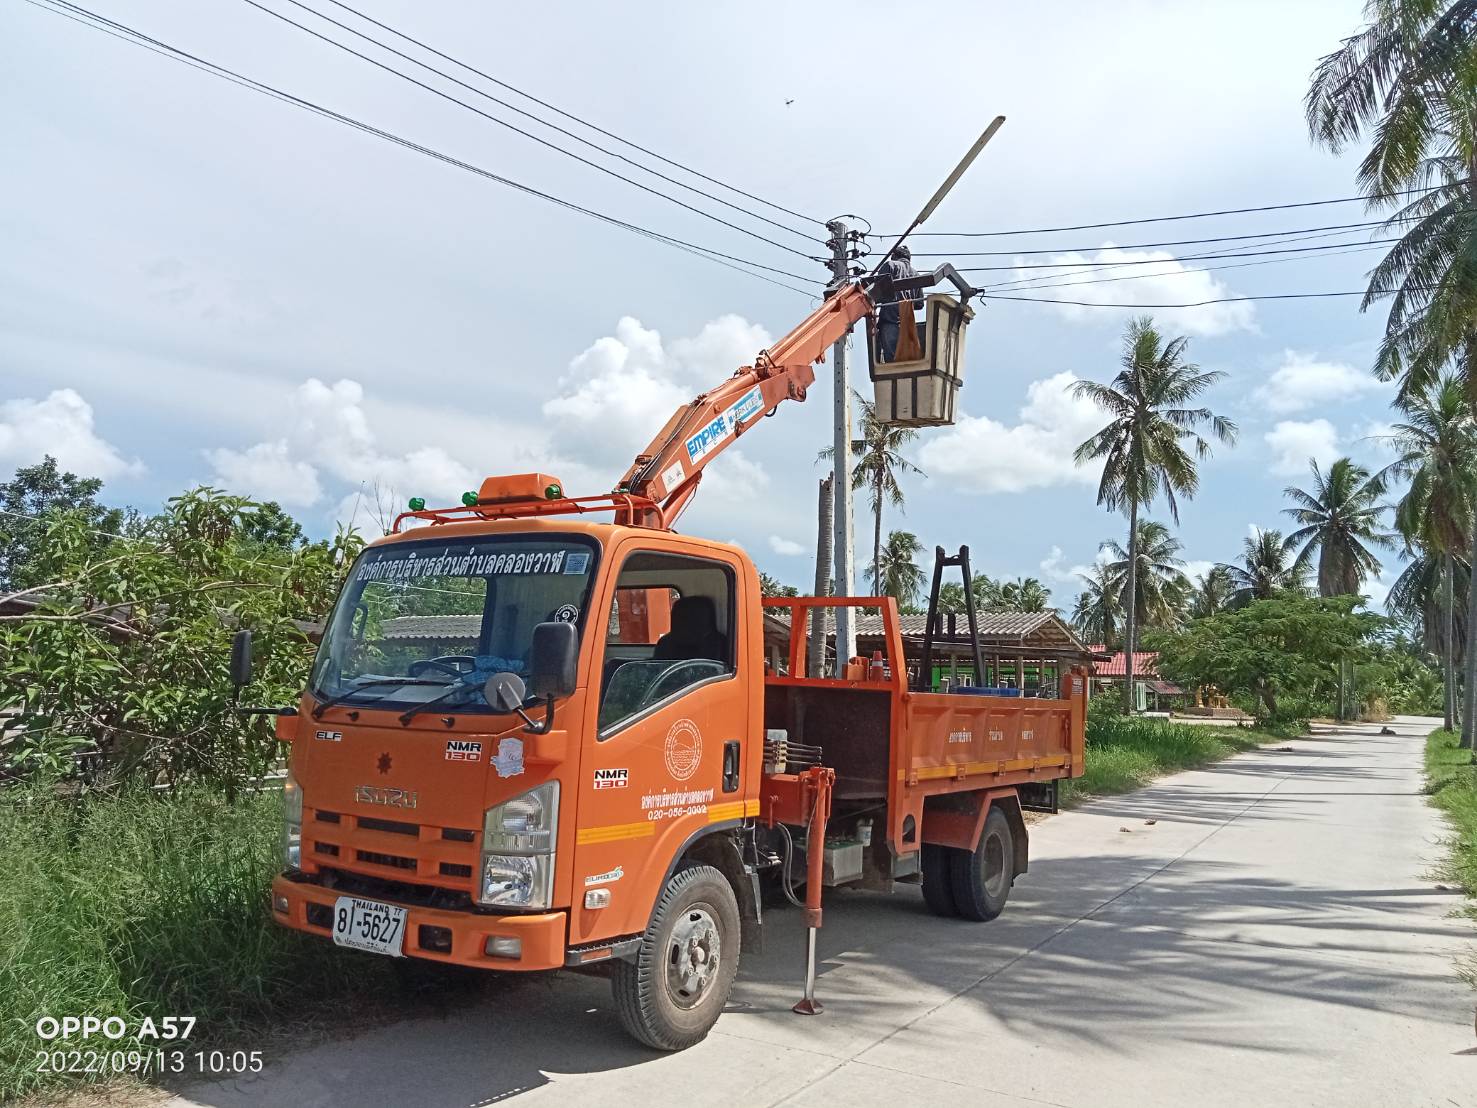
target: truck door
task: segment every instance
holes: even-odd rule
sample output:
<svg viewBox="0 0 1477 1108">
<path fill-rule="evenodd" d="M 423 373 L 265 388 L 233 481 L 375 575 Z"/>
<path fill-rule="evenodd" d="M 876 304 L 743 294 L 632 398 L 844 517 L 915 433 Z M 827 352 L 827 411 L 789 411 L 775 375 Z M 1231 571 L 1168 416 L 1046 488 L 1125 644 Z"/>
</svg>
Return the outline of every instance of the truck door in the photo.
<svg viewBox="0 0 1477 1108">
<path fill-rule="evenodd" d="M 706 554 L 690 554 L 631 545 L 623 555 L 608 612 L 591 626 L 605 636 L 598 677 L 596 736 L 582 757 L 570 943 L 574 944 L 642 932 L 671 863 L 690 839 L 721 824 L 740 821 L 753 805 L 745 779 L 743 746 L 750 733 L 750 682 L 759 678 L 742 672 L 750 649 L 740 638 L 748 633 L 738 616 L 742 578 L 737 563 Z"/>
</svg>

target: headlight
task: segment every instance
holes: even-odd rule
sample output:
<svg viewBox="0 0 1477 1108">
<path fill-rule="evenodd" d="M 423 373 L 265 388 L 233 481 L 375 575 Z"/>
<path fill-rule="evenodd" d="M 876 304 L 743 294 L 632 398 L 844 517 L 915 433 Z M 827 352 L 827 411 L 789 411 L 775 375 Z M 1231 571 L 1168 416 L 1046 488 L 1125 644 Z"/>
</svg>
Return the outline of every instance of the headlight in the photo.
<svg viewBox="0 0 1477 1108">
<path fill-rule="evenodd" d="M 551 902 L 556 843 L 559 791 L 558 782 L 548 782 L 486 811 L 482 839 L 477 900 L 481 905 L 529 908 L 547 908 Z"/>
<path fill-rule="evenodd" d="M 288 868 L 299 868 L 301 856 L 301 830 L 303 806 L 302 790 L 289 770 L 283 787 L 284 821 L 282 841 L 284 862 Z"/>
</svg>

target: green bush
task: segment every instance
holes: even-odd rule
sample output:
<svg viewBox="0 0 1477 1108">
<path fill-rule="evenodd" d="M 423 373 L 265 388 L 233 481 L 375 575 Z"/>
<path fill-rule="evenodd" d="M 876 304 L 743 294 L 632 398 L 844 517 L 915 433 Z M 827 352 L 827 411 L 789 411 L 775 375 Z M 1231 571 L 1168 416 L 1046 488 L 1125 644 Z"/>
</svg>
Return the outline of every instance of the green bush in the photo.
<svg viewBox="0 0 1477 1108">
<path fill-rule="evenodd" d="M 1063 803 L 1077 802 L 1087 796 L 1129 792 L 1164 774 L 1206 764 L 1287 736 L 1287 730 L 1263 726 L 1257 730 L 1209 726 L 1122 715 L 1114 706 L 1098 707 L 1098 699 L 1090 703 L 1086 733 L 1085 775 L 1063 782 Z"/>
<path fill-rule="evenodd" d="M 36 1021 L 43 1016 L 121 1016 L 134 1028 L 144 1017 L 195 1016 L 199 1021 L 189 1044 L 239 1048 L 279 1020 L 300 1024 L 334 1004 L 383 992 L 391 961 L 355 956 L 317 939 L 280 928 L 270 920 L 267 888 L 280 863 L 281 794 L 246 794 L 232 800 L 200 785 L 165 794 L 143 789 L 111 797 L 91 792 L 76 799 L 16 790 L 0 801 L 0 841 L 6 846 L 0 889 L 0 1103 L 58 1078 L 36 1073 Z M 108 1050 L 151 1049 L 169 1044 L 132 1039 L 108 1043 Z"/>
<path fill-rule="evenodd" d="M 1477 919 L 1477 767 L 1472 752 L 1459 748 L 1459 736 L 1453 731 L 1437 729 L 1427 739 L 1425 764 L 1432 803 L 1446 814 L 1454 832 L 1450 856 L 1445 866 L 1445 875 L 1452 881 L 1463 886 L 1469 899 L 1467 911 Z"/>
</svg>

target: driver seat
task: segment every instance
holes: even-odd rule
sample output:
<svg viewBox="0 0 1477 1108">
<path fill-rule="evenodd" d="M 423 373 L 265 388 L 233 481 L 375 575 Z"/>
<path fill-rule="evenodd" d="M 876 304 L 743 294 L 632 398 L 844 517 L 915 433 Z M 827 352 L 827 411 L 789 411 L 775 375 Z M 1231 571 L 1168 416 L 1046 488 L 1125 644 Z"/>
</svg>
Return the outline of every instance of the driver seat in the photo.
<svg viewBox="0 0 1477 1108">
<path fill-rule="evenodd" d="M 728 658 L 726 637 L 718 630 L 715 601 L 705 596 L 680 597 L 673 605 L 671 611 L 671 630 L 657 641 L 652 657 L 656 660 L 679 660 L 708 659 L 726 663 Z"/>
</svg>

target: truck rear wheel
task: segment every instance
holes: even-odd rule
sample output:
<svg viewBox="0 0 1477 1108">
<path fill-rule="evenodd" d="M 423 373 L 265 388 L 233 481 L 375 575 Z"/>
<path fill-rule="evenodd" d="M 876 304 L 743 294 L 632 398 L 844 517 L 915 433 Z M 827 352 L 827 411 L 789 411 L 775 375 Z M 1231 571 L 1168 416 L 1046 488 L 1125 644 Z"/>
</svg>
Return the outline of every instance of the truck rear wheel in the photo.
<svg viewBox="0 0 1477 1108">
<path fill-rule="evenodd" d="M 643 1044 L 666 1052 L 685 1049 L 704 1039 L 727 1003 L 740 958 L 740 920 L 736 897 L 726 878 L 716 868 L 696 864 L 673 875 L 662 892 L 635 958 L 615 964 L 612 980 L 616 1008 L 625 1030 Z"/>
<path fill-rule="evenodd" d="M 1013 835 L 1009 821 L 1001 808 L 991 805 L 977 847 L 972 853 L 961 849 L 952 851 L 951 873 L 955 904 L 958 914 L 969 920 L 983 922 L 996 918 L 1006 905 L 1014 875 Z"/>
<path fill-rule="evenodd" d="M 959 913 L 955 903 L 953 884 L 951 855 L 962 852 L 935 844 L 924 843 L 921 849 L 922 890 L 926 905 L 933 914 L 944 917 L 957 917 Z"/>
</svg>

